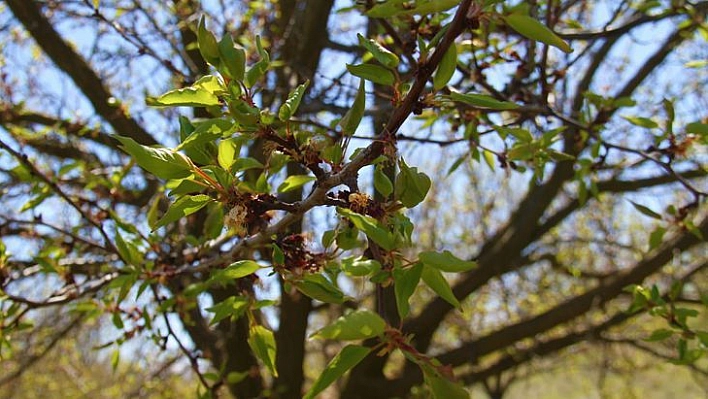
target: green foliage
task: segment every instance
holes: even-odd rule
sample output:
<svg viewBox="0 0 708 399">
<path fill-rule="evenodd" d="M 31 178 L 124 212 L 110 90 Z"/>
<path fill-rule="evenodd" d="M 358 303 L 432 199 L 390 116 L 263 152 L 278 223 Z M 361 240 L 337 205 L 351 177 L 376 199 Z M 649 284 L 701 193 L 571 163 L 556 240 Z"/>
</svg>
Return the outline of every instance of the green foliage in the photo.
<svg viewBox="0 0 708 399">
<path fill-rule="evenodd" d="M 127 362 L 121 345 L 137 336 L 167 350 L 177 346 L 200 381 L 199 397 L 216 397 L 222 388 L 244 397 L 278 395 L 293 387 L 280 386 L 298 366 L 277 370 L 291 355 L 302 365 L 305 354 L 276 352 L 291 328 L 320 340 L 303 343 L 305 350 L 344 346 L 334 358 L 316 357 L 321 369 L 305 396 L 312 399 L 351 371 L 355 382 L 365 376 L 387 381 L 390 375 L 434 398 L 469 398 L 462 382 L 493 376 L 500 385 L 513 365 L 533 363 L 545 349 L 567 346 L 565 330 L 603 337 L 620 311 L 623 298 L 616 282 L 632 283 L 628 318 L 645 313 L 658 321 L 643 338 L 653 345 L 672 345 L 675 364 L 695 365 L 707 353 L 708 333 L 698 322 L 705 315 L 699 303 L 701 269 L 683 270 L 704 249 L 706 192 L 695 182 L 705 178 L 702 147 L 708 137 L 705 115 L 685 117 L 681 98 L 645 99 L 638 84 L 650 74 L 622 76 L 623 88 L 605 87 L 595 77 L 606 73 L 601 49 L 646 20 L 683 19 L 676 42 L 690 39 L 705 11 L 698 6 L 660 9 L 661 3 L 638 6 L 631 15 L 618 8 L 617 21 L 631 24 L 608 31 L 585 32 L 586 17 L 572 7 L 520 2 L 512 8 L 500 1 L 392 0 L 356 3 L 339 11 L 382 20 L 369 26 L 369 37 L 357 33 L 357 48 L 332 39 L 323 45 L 310 36 L 300 48 L 283 48 L 307 33 L 293 22 L 325 3 L 293 11 L 273 2 L 244 3 L 241 26 L 235 29 L 227 14 L 214 18 L 227 32 L 219 39 L 180 2 L 174 3 L 175 31 L 184 42 L 166 41 L 182 61 L 175 63 L 123 25 L 120 15 L 105 17 L 94 1 L 95 17 L 110 23 L 118 33 L 172 75 L 177 88 L 147 99 L 148 111 L 103 92 L 88 97 L 110 130 L 24 111 L 25 104 L 2 104 L 3 152 L 14 163 L 2 169 L 3 205 L 17 202 L 20 216 L 2 216 L 0 232 L 32 241 L 15 256 L 0 241 L 0 357 L 17 345 L 16 338 L 44 316 L 38 310 L 71 302 L 75 314 L 104 321 L 120 332 L 101 345 L 113 351 L 106 362 L 118 373 Z M 308 70 L 302 60 L 319 60 L 325 45 L 349 52 L 351 64 Z M 670 187 L 647 204 L 629 203 L 652 222 L 618 211 L 622 202 L 656 187 Z M 175 131 L 153 136 L 139 128 L 147 116 L 172 118 L 146 127 L 175 126 Z M 48 275 L 53 283 L 24 294 L 15 282 L 37 281 Z M 54 201 L 67 205 L 78 225 L 54 216 Z M 546 52 L 547 47 L 518 40 L 519 36 L 571 53 L 576 48 L 577 59 Z M 237 361 L 218 351 L 233 345 L 246 350 Z M 122 149 L 132 160 L 123 167 L 108 152 Z M 372 123 L 373 134 L 353 137 L 363 123 Z M 129 82 L 147 91 L 165 82 Z M 590 310 L 582 300 L 591 294 L 602 301 Z M 516 319 L 535 328 L 511 331 Z M 620 117 L 623 137 L 610 133 Z M 452 364 L 444 365 L 427 353 L 439 353 Z M 652 287 L 639 285 L 649 277 L 660 277 Z M 248 29 L 265 26 L 263 39 Z M 435 145 L 451 151 L 428 153 Z M 368 356 L 379 356 L 381 361 L 361 362 Z M 469 347 L 476 342 L 489 342 L 489 347 Z M 189 334 L 194 348 L 180 341 Z M 184 331 L 171 325 L 179 317 Z M 419 166 L 408 166 L 401 153 Z M 566 311 L 574 304 L 583 314 Z M 292 22 L 277 19 L 293 13 Z"/>
<path fill-rule="evenodd" d="M 386 327 L 385 321 L 377 314 L 369 310 L 361 309 L 349 313 L 339 318 L 329 325 L 315 332 L 311 337 L 323 339 L 332 339 L 346 341 L 358 340 L 375 337 L 383 334 Z"/>
<path fill-rule="evenodd" d="M 345 373 L 360 362 L 371 352 L 371 348 L 355 345 L 347 345 L 332 359 L 308 391 L 304 396 L 305 399 L 310 399 L 314 398 L 321 392 L 338 379 Z"/>
</svg>

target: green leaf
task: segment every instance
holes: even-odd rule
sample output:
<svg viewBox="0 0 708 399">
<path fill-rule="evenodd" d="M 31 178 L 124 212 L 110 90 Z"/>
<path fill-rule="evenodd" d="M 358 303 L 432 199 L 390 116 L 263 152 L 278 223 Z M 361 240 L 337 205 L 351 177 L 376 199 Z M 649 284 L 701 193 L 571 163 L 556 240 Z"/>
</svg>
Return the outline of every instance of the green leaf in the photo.
<svg viewBox="0 0 708 399">
<path fill-rule="evenodd" d="M 685 128 L 686 133 L 690 133 L 695 134 L 702 136 L 708 136 L 708 124 L 706 123 L 697 122 L 693 122 L 686 125 Z"/>
<path fill-rule="evenodd" d="M 277 377 L 278 375 L 275 365 L 276 351 L 276 344 L 273 332 L 260 325 L 251 326 L 249 333 L 248 343 L 251 349 L 258 359 L 260 359 L 269 370 L 274 377 Z"/>
<path fill-rule="evenodd" d="M 359 88 L 355 97 L 354 102 L 351 107 L 340 121 L 339 125 L 342 129 L 344 135 L 351 136 L 355 133 L 363 117 L 365 110 L 365 99 L 366 95 L 365 90 L 365 79 L 360 80 Z"/>
<path fill-rule="evenodd" d="M 372 18 L 388 18 L 400 15 L 427 15 L 448 10 L 459 4 L 459 0 L 419 0 L 415 2 L 415 7 L 411 8 L 409 0 L 390 0 L 374 5 L 366 14 Z"/>
<path fill-rule="evenodd" d="M 345 300 L 344 294 L 331 282 L 321 274 L 306 274 L 302 280 L 291 282 L 300 292 L 309 297 L 326 303 L 342 304 Z"/>
<path fill-rule="evenodd" d="M 421 277 L 428 286 L 443 299 L 458 309 L 460 304 L 453 292 L 448 282 L 439 270 L 428 266 L 424 266 Z"/>
<path fill-rule="evenodd" d="M 214 202 L 214 199 L 207 195 L 201 194 L 191 196 L 187 195 L 180 198 L 168 208 L 167 212 L 163 216 L 155 225 L 150 227 L 153 231 L 159 228 L 196 212 L 211 202 Z"/>
<path fill-rule="evenodd" d="M 644 117 L 622 116 L 622 118 L 623 118 L 632 124 L 636 126 L 643 127 L 649 129 L 657 128 L 658 124 L 654 121 L 648 118 Z"/>
<path fill-rule="evenodd" d="M 174 179 L 185 178 L 191 175 L 193 166 L 190 160 L 182 154 L 165 148 L 156 148 L 140 145 L 131 138 L 114 135 L 112 137 L 117 140 L 122 144 L 121 149 L 133 157 L 139 166 L 159 178 L 166 179 Z"/>
<path fill-rule="evenodd" d="M 456 46 L 453 42 L 443 56 L 440 62 L 433 78 L 433 84 L 434 90 L 439 90 L 444 87 L 445 87 L 452 77 L 457 67 L 457 51 Z"/>
<path fill-rule="evenodd" d="M 205 17 L 202 15 L 198 27 L 197 35 L 199 50 L 203 58 L 209 63 L 217 67 L 219 60 L 219 48 L 217 44 L 216 39 L 212 33 L 206 28 Z"/>
<path fill-rule="evenodd" d="M 399 57 L 374 40 L 366 38 L 360 34 L 357 34 L 359 45 L 370 52 L 377 61 L 383 65 L 391 69 L 395 69 L 399 64 Z"/>
<path fill-rule="evenodd" d="M 288 176 L 278 188 L 278 193 L 284 193 L 292 191 L 297 189 L 301 187 L 307 183 L 317 179 L 313 176 L 301 175 L 292 175 Z"/>
<path fill-rule="evenodd" d="M 669 329 L 657 329 L 652 332 L 651 336 L 645 339 L 645 341 L 651 341 L 649 342 L 657 341 L 661 341 L 666 339 L 670 337 L 674 334 L 674 331 Z"/>
<path fill-rule="evenodd" d="M 402 158 L 399 162 L 400 171 L 395 182 L 395 196 L 402 204 L 408 208 L 413 208 L 424 200 L 431 185 L 431 180 L 425 173 L 419 172 L 416 167 L 409 167 Z"/>
<path fill-rule="evenodd" d="M 649 208 L 643 205 L 636 203 L 633 201 L 629 200 L 629 201 L 638 211 L 646 216 L 650 217 L 655 219 L 662 220 L 662 216 Z"/>
<path fill-rule="evenodd" d="M 337 210 L 341 215 L 346 217 L 353 223 L 355 227 L 363 232 L 373 241 L 382 248 L 386 250 L 393 250 L 395 239 L 392 233 L 387 230 L 379 221 L 369 216 L 359 214 L 348 209 L 338 208 Z"/>
<path fill-rule="evenodd" d="M 423 266 L 421 263 L 417 263 L 409 268 L 397 268 L 393 270 L 394 288 L 394 292 L 398 312 L 401 318 L 405 318 L 409 314 L 410 308 L 409 300 L 418 286 L 422 274 Z"/>
<path fill-rule="evenodd" d="M 236 172 L 252 169 L 261 169 L 265 167 L 261 162 L 254 158 L 250 157 L 243 157 L 241 158 L 237 158 L 233 164 L 232 163 L 231 169 Z"/>
<path fill-rule="evenodd" d="M 444 272 L 460 273 L 469 271 L 477 267 L 477 263 L 473 261 L 466 261 L 459 258 L 454 255 L 449 251 L 446 250 L 442 252 L 428 251 L 421 252 L 419 255 L 419 261 L 429 266 Z"/>
<path fill-rule="evenodd" d="M 231 139 L 220 140 L 218 147 L 218 153 L 217 160 L 220 166 L 224 169 L 228 171 L 231 167 L 233 165 L 234 161 L 238 154 L 237 153 L 240 149 L 240 147 L 235 140 Z"/>
<path fill-rule="evenodd" d="M 445 11 L 450 9 L 459 4 L 459 0 L 416 0 L 416 6 L 412 9 L 408 10 L 404 13 L 407 15 L 426 15 Z"/>
<path fill-rule="evenodd" d="M 181 150 L 191 148 L 195 146 L 209 142 L 213 142 L 217 139 L 231 132 L 234 126 L 231 122 L 225 119 L 217 118 L 213 118 L 200 123 L 193 132 L 184 139 L 176 149 L 177 150 Z"/>
<path fill-rule="evenodd" d="M 132 266 L 140 266 L 144 259 L 143 255 L 134 243 L 124 240 L 118 229 L 115 229 L 115 241 L 116 247 L 122 259 L 128 264 Z"/>
<path fill-rule="evenodd" d="M 435 399 L 468 399 L 470 396 L 468 391 L 462 386 L 440 375 L 429 367 L 430 366 L 421 365 L 424 375 L 424 379 L 426 384 L 432 392 L 432 397 Z"/>
<path fill-rule="evenodd" d="M 526 15 L 516 14 L 512 14 L 502 18 L 507 24 L 520 34 L 532 40 L 538 41 L 558 48 L 566 53 L 570 53 L 573 51 L 571 47 L 546 26 L 535 19 Z"/>
<path fill-rule="evenodd" d="M 248 308 L 249 301 L 246 297 L 240 296 L 230 296 L 224 300 L 215 304 L 212 306 L 205 309 L 205 310 L 215 314 L 209 325 L 214 325 L 227 318 L 232 317 L 238 318 L 244 314 Z"/>
<path fill-rule="evenodd" d="M 392 86 L 395 81 L 395 75 L 389 70 L 381 66 L 370 64 L 363 64 L 355 65 L 347 64 L 346 67 L 349 72 L 353 75 L 370 81 L 379 84 L 387 86 Z"/>
<path fill-rule="evenodd" d="M 215 94 L 203 87 L 195 87 L 193 86 L 180 89 L 176 89 L 168 92 L 156 98 L 148 97 L 146 101 L 147 105 L 154 106 L 166 106 L 170 107 L 179 106 L 205 107 L 221 105 L 219 99 Z"/>
<path fill-rule="evenodd" d="M 346 274 L 352 276 L 358 277 L 372 275 L 372 274 L 381 270 L 381 264 L 377 261 L 372 259 L 368 259 L 363 257 L 349 257 L 342 260 L 342 271 Z"/>
<path fill-rule="evenodd" d="M 370 353 L 373 349 L 357 345 L 347 345 L 332 359 L 313 384 L 304 396 L 304 399 L 313 399 L 341 376 L 360 362 Z"/>
<path fill-rule="evenodd" d="M 369 310 L 362 309 L 351 312 L 340 317 L 331 324 L 319 330 L 312 335 L 314 338 L 340 340 L 344 341 L 366 339 L 381 335 L 385 331 L 386 325 L 385 321 L 377 314 Z"/>
<path fill-rule="evenodd" d="M 217 283 L 229 282 L 241 278 L 245 277 L 254 273 L 261 269 L 261 266 L 256 262 L 252 260 L 241 260 L 233 263 L 223 269 L 215 271 L 209 281 Z"/>
<path fill-rule="evenodd" d="M 281 121 L 285 121 L 289 120 L 291 116 L 295 114 L 300 104 L 302 98 L 306 89 L 309 84 L 309 79 L 306 82 L 298 86 L 288 97 L 286 101 L 280 108 L 278 113 L 278 117 Z"/>
<path fill-rule="evenodd" d="M 377 166 L 374 172 L 374 186 L 377 192 L 378 192 L 385 198 L 389 197 L 393 193 L 394 187 L 391 181 L 381 168 Z"/>
<path fill-rule="evenodd" d="M 659 226 L 654 229 L 650 235 L 649 244 L 650 249 L 654 249 L 660 246 L 663 240 L 663 238 L 667 230 L 663 227 Z"/>
<path fill-rule="evenodd" d="M 482 94 L 470 94 L 472 93 L 465 94 L 454 92 L 452 92 L 448 97 L 453 101 L 461 102 L 476 108 L 499 110 L 509 110 L 518 108 L 518 105 L 514 103 L 505 101 L 500 101 L 490 96 Z"/>
<path fill-rule="evenodd" d="M 235 46 L 231 35 L 228 31 L 218 44 L 219 57 L 221 61 L 222 71 L 228 76 L 238 81 L 243 81 L 245 73 L 246 55 L 245 51 L 241 48 Z"/>
</svg>

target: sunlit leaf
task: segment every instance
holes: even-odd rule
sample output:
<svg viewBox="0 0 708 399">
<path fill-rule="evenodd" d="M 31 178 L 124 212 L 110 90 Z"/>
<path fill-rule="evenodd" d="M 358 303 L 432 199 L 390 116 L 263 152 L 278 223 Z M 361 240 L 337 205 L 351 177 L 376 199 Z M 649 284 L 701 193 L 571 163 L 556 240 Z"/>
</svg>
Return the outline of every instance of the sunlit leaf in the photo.
<svg viewBox="0 0 708 399">
<path fill-rule="evenodd" d="M 514 103 L 505 101 L 500 101 L 490 96 L 482 94 L 473 94 L 471 93 L 465 94 L 453 92 L 447 97 L 454 101 L 461 102 L 476 108 L 499 110 L 509 110 L 518 108 L 518 105 Z"/>
<path fill-rule="evenodd" d="M 329 325 L 316 332 L 311 336 L 315 338 L 340 340 L 344 341 L 365 339 L 377 336 L 383 334 L 386 327 L 385 321 L 377 314 L 369 310 L 361 309 L 349 313 L 342 316 Z"/>
<path fill-rule="evenodd" d="M 335 381 L 360 362 L 370 353 L 373 349 L 357 345 L 347 345 L 333 358 L 312 385 L 303 398 L 306 399 L 313 399 Z"/>
<path fill-rule="evenodd" d="M 292 175 L 288 176 L 278 188 L 278 192 L 283 193 L 293 191 L 301 187 L 309 182 L 316 180 L 315 176 L 299 175 Z"/>
<path fill-rule="evenodd" d="M 365 99 L 366 95 L 365 90 L 365 80 L 361 79 L 357 93 L 354 102 L 347 112 L 342 118 L 339 123 L 345 136 L 352 136 L 356 131 L 363 117 L 365 110 Z"/>
<path fill-rule="evenodd" d="M 453 42 L 444 55 L 438 66 L 433 78 L 433 86 L 435 90 L 439 90 L 444 87 L 445 87 L 452 77 L 457 67 L 457 53 L 455 44 Z"/>
<path fill-rule="evenodd" d="M 121 147 L 124 151 L 132 156 L 140 167 L 160 178 L 167 179 L 171 179 L 186 178 L 192 174 L 192 164 L 187 157 L 178 152 L 164 148 L 156 148 L 140 145 L 131 138 L 114 135 L 112 137 L 119 141 L 122 145 Z"/>
<path fill-rule="evenodd" d="M 473 261 L 466 261 L 459 258 L 454 255 L 449 251 L 446 250 L 442 252 L 428 251 L 421 252 L 419 255 L 419 261 L 429 266 L 444 272 L 460 273 L 472 270 L 477 267 L 477 263 Z"/>
<path fill-rule="evenodd" d="M 395 81 L 395 76 L 391 71 L 381 66 L 372 64 L 365 64 L 353 65 L 347 64 L 346 67 L 351 74 L 360 78 L 371 81 L 371 82 L 387 86 L 392 86 Z"/>
<path fill-rule="evenodd" d="M 309 84 L 309 80 L 304 83 L 298 86 L 288 97 L 285 103 L 281 105 L 278 114 L 278 118 L 282 121 L 289 120 L 291 116 L 295 114 L 298 108 L 302 98 L 306 89 Z"/>
<path fill-rule="evenodd" d="M 398 66 L 400 61 L 397 55 L 396 55 L 374 40 L 366 38 L 360 34 L 357 34 L 358 41 L 360 46 L 369 51 L 378 62 L 385 66 L 389 68 L 394 69 Z"/>
<path fill-rule="evenodd" d="M 535 19 L 526 15 L 516 14 L 512 14 L 507 16 L 503 17 L 504 21 L 518 33 L 532 40 L 538 41 L 558 48 L 566 53 L 570 53 L 573 51 L 571 47 L 546 26 Z"/>
<path fill-rule="evenodd" d="M 260 325 L 254 325 L 249 331 L 248 343 L 251 349 L 258 359 L 260 359 L 269 370 L 274 377 L 279 376 L 275 366 L 276 352 L 276 344 L 273 332 Z"/>
<path fill-rule="evenodd" d="M 163 216 L 154 226 L 151 226 L 152 230 L 155 230 L 159 228 L 196 212 L 214 200 L 214 199 L 207 195 L 201 194 L 191 196 L 187 195 L 180 198 L 168 208 L 167 212 Z"/>
</svg>

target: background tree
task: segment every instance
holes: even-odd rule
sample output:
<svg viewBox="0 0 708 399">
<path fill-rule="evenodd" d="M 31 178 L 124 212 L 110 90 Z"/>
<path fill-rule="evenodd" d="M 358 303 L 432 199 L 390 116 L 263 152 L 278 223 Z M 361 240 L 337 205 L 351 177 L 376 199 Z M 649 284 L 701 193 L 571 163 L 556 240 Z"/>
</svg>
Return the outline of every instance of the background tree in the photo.
<svg viewBox="0 0 708 399">
<path fill-rule="evenodd" d="M 178 351 L 191 366 L 205 396 L 227 390 L 237 397 L 294 397 L 315 395 L 333 382 L 341 398 L 409 396 L 466 397 L 462 386 L 483 385 L 491 396 L 501 397 L 512 380 L 566 349 L 585 345 L 630 346 L 687 366 L 704 377 L 708 334 L 700 323 L 706 300 L 706 157 L 705 48 L 707 2 L 636 2 L 364 1 L 285 0 L 260 2 L 115 0 L 51 1 L 5 0 L 1 19 L 3 48 L 0 107 L 3 207 L 0 261 L 0 356 L 9 357 L 19 335 L 53 309 L 76 323 L 105 316 L 119 333 L 102 343 L 117 350 L 128 341 L 149 339 L 165 351 Z M 53 335 L 59 338 L 68 327 L 59 324 Z"/>
</svg>

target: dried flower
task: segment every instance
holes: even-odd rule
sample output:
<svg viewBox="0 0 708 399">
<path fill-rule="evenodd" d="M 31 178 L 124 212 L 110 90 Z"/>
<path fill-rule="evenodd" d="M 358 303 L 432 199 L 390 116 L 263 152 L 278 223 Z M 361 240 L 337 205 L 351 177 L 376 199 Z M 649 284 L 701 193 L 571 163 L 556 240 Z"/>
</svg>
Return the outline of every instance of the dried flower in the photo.
<svg viewBox="0 0 708 399">
<path fill-rule="evenodd" d="M 223 223 L 237 235 L 244 238 L 248 233 L 247 225 L 247 221 L 248 209 L 244 205 L 240 204 L 235 204 L 229 211 L 226 215 Z"/>
</svg>

